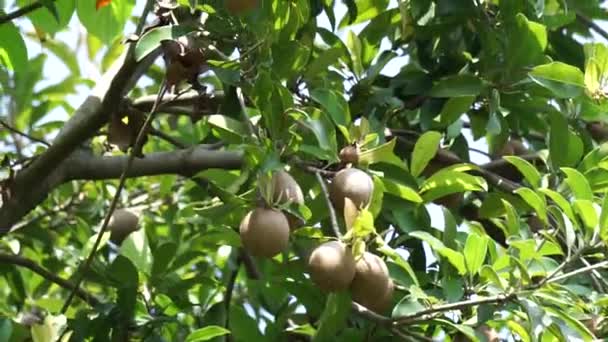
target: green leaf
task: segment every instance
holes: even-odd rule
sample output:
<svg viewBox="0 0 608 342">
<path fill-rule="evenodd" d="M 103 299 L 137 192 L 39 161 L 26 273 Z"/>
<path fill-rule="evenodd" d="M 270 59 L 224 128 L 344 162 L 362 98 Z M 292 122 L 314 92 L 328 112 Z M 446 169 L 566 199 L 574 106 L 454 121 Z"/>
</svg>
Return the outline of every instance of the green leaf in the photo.
<svg viewBox="0 0 608 342">
<path fill-rule="evenodd" d="M 207 122 L 211 125 L 219 129 L 229 135 L 233 139 L 239 140 L 250 135 L 247 126 L 243 123 L 227 116 L 219 114 L 214 114 L 207 116 Z"/>
<path fill-rule="evenodd" d="M 548 223 L 547 219 L 548 219 L 547 215 L 546 204 L 544 197 L 539 196 L 538 194 L 529 188 L 522 187 L 515 190 L 515 193 L 519 195 L 526 203 L 532 207 L 539 217 L 544 223 Z"/>
<path fill-rule="evenodd" d="M 122 242 L 120 249 L 120 254 L 131 260 L 138 270 L 149 276 L 151 272 L 153 261 L 153 256 L 149 246 L 147 237 L 145 232 L 142 228 L 128 235 L 128 237 Z"/>
<path fill-rule="evenodd" d="M 540 186 L 541 176 L 537 169 L 533 165 L 527 161 L 519 157 L 515 156 L 503 156 L 503 158 L 516 167 L 524 176 L 524 177 L 533 188 L 537 188 Z"/>
<path fill-rule="evenodd" d="M 359 38 L 353 31 L 348 31 L 346 45 L 350 51 L 350 55 L 352 64 L 352 71 L 356 77 L 361 78 L 363 72 L 362 59 L 361 61 L 362 51 L 361 42 Z"/>
<path fill-rule="evenodd" d="M 203 328 L 195 330 L 186 337 L 186 342 L 192 342 L 207 341 L 211 339 L 216 337 L 225 335 L 230 333 L 230 331 L 220 326 L 213 325 L 211 326 L 207 326 Z"/>
<path fill-rule="evenodd" d="M 506 221 L 508 233 L 509 236 L 518 236 L 520 232 L 520 224 L 519 217 L 515 209 L 512 204 L 502 198 L 502 202 L 506 212 Z"/>
<path fill-rule="evenodd" d="M 345 326 L 351 310 L 351 299 L 348 292 L 344 291 L 345 292 L 330 293 L 327 297 L 325 308 L 319 320 L 319 326 L 316 334 L 313 339 L 314 342 L 319 342 L 330 341 L 334 339 L 337 332 L 341 330 Z"/>
<path fill-rule="evenodd" d="M 75 52 L 65 43 L 61 41 L 48 39 L 44 44 L 49 50 L 59 58 L 59 60 L 65 64 L 73 75 L 80 75 L 80 70 L 77 58 Z"/>
<path fill-rule="evenodd" d="M 112 1 L 106 6 L 97 10 L 95 5 L 95 1 L 76 1 L 76 8 L 79 19 L 86 29 L 88 33 L 93 35 L 100 39 L 104 43 L 109 44 L 123 32 L 125 25 L 131 15 L 135 2 L 134 0 L 123 0 L 119 1 Z"/>
<path fill-rule="evenodd" d="M 411 167 L 411 173 L 414 177 L 418 177 L 422 173 L 429 163 L 436 155 L 442 136 L 440 132 L 431 131 L 423 134 L 417 141 L 412 152 Z"/>
<path fill-rule="evenodd" d="M 599 220 L 600 238 L 601 236 L 602 240 L 607 241 L 608 239 L 608 194 L 606 193 L 605 192 Z"/>
<path fill-rule="evenodd" d="M 592 96 L 601 94 L 603 92 L 602 85 L 605 79 L 606 72 L 608 72 L 608 47 L 602 43 L 589 43 L 584 45 L 585 59 L 585 74 L 584 76 L 586 89 Z"/>
<path fill-rule="evenodd" d="M 327 89 L 315 89 L 310 92 L 312 99 L 319 103 L 332 119 L 335 125 L 349 126 L 351 120 L 348 103 L 346 101 L 342 96 L 334 91 Z"/>
<path fill-rule="evenodd" d="M 566 174 L 565 182 L 567 183 L 576 199 L 579 199 L 591 201 L 593 200 L 593 192 L 590 185 L 585 176 L 575 169 L 569 168 L 561 168 L 562 172 Z"/>
<path fill-rule="evenodd" d="M 424 201 L 417 192 L 413 189 L 405 185 L 404 185 L 397 181 L 383 176 L 382 181 L 386 192 L 411 202 L 417 203 L 421 203 Z"/>
<path fill-rule="evenodd" d="M 543 58 L 544 51 L 547 45 L 547 33 L 545 27 L 538 23 L 528 20 L 524 14 L 519 13 L 515 16 L 515 20 L 510 28 L 509 32 L 506 37 L 508 41 L 507 55 L 505 58 L 507 64 L 506 69 L 506 73 L 520 71 L 522 67 L 537 63 Z"/>
<path fill-rule="evenodd" d="M 445 196 L 450 194 L 468 191 L 487 191 L 487 184 L 483 178 L 452 170 L 445 169 L 436 173 L 425 181 L 422 185 L 420 191 L 424 200 L 428 202 Z"/>
<path fill-rule="evenodd" d="M 464 256 L 460 253 L 456 251 L 445 246 L 441 241 L 430 234 L 426 232 L 421 231 L 410 232 L 410 236 L 421 240 L 429 244 L 431 248 L 445 258 L 458 270 L 459 274 L 463 275 L 467 273 Z"/>
<path fill-rule="evenodd" d="M 565 117 L 559 113 L 553 113 L 551 116 L 551 120 L 549 146 L 550 158 L 553 165 L 556 168 L 573 165 L 573 160 L 575 156 L 570 156 L 570 151 L 571 145 L 568 123 Z"/>
<path fill-rule="evenodd" d="M 474 97 L 480 94 L 483 88 L 483 84 L 482 80 L 475 76 L 468 74 L 456 75 L 447 77 L 440 80 L 434 85 L 430 91 L 429 96 L 436 97 Z"/>
<path fill-rule="evenodd" d="M 163 26 L 151 29 L 147 32 L 137 41 L 134 52 L 134 57 L 136 61 L 140 61 L 159 46 L 163 40 L 173 40 L 189 33 L 196 29 L 191 25 L 176 25 L 174 26 Z"/>
<path fill-rule="evenodd" d="M 356 15 L 353 19 L 351 12 L 343 17 L 339 24 L 339 28 L 364 22 L 368 20 L 372 19 L 384 11 L 388 6 L 390 0 L 364 0 L 362 1 L 357 1 L 356 8 Z"/>
<path fill-rule="evenodd" d="M 30 12 L 27 16 L 35 27 L 47 33 L 53 34 L 65 28 L 69 23 L 76 7 L 76 0 L 63 0 L 59 1 L 45 0 L 40 2 L 47 8 Z M 31 4 L 32 0 L 18 0 L 17 3 L 22 7 Z"/>
<path fill-rule="evenodd" d="M 273 47 L 272 52 L 273 58 L 275 62 L 273 69 L 274 72 L 281 77 L 289 79 L 295 74 L 299 74 L 306 65 L 310 56 L 310 50 L 308 47 L 297 41 L 290 41 L 288 42 L 282 42 Z"/>
<path fill-rule="evenodd" d="M 559 207 L 564 213 L 572 222 L 576 221 L 572 208 L 569 202 L 559 193 L 550 189 L 541 188 L 537 190 L 537 191 L 547 196 L 556 203 Z"/>
<path fill-rule="evenodd" d="M 22 72 L 27 68 L 28 62 L 28 55 L 25 43 L 17 27 L 11 22 L 0 25 L 0 44 L 0 63 L 4 65 L 8 70 L 12 70 L 16 72 Z"/>
<path fill-rule="evenodd" d="M 368 236 L 376 231 L 374 225 L 374 218 L 371 212 L 363 208 L 359 213 L 354 222 L 352 229 L 354 237 L 359 238 L 364 238 Z"/>
<path fill-rule="evenodd" d="M 10 341 L 11 336 L 12 334 L 13 328 L 11 320 L 6 318 L 0 318 L 0 341 Z"/>
<path fill-rule="evenodd" d="M 485 259 L 487 251 L 488 243 L 488 239 L 479 235 L 475 233 L 469 233 L 465 244 L 464 251 L 464 257 L 467 269 L 470 275 L 475 275 L 480 269 Z"/>
<path fill-rule="evenodd" d="M 575 210 L 581 219 L 586 228 L 592 231 L 598 224 L 598 217 L 592 201 L 580 199 L 574 200 L 573 206 Z"/>
<path fill-rule="evenodd" d="M 107 271 L 108 276 L 116 283 L 117 287 L 132 288 L 137 288 L 139 280 L 137 269 L 129 259 L 119 254 L 109 267 Z"/>
<path fill-rule="evenodd" d="M 584 74 L 576 67 L 560 62 L 552 62 L 552 63 L 541 65 L 534 68 L 529 75 L 532 80 L 551 91 L 556 98 L 574 98 L 579 96 L 583 93 L 585 85 L 584 82 Z"/>
<path fill-rule="evenodd" d="M 369 165 L 381 162 L 394 165 L 399 167 L 405 170 L 405 165 L 403 161 L 393 152 L 397 141 L 397 139 L 393 139 L 381 145 L 365 151 L 359 154 L 359 163 L 363 165 Z"/>
<path fill-rule="evenodd" d="M 463 96 L 461 97 L 455 97 L 451 98 L 444 104 L 442 109 L 440 113 L 440 120 L 443 125 L 450 125 L 467 112 L 475 101 L 476 97 L 474 96 Z"/>
</svg>

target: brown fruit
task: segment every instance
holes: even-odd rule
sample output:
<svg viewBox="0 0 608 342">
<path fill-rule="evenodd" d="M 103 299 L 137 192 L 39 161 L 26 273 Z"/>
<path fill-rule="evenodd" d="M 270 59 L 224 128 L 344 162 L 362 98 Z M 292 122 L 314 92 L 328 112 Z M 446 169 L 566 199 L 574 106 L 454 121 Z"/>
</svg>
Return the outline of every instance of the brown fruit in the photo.
<svg viewBox="0 0 608 342">
<path fill-rule="evenodd" d="M 272 257 L 283 251 L 287 248 L 289 239 L 289 224 L 284 214 L 277 210 L 264 208 L 256 208 L 245 216 L 241 222 L 240 227 L 240 234 L 242 243 L 245 249 L 254 256 L 265 257 Z"/>
<path fill-rule="evenodd" d="M 356 264 L 356 272 L 350 288 L 353 300 L 373 311 L 380 313 L 386 310 L 391 303 L 394 285 L 389 275 L 388 269 L 384 261 L 379 257 L 366 251 Z"/>
<path fill-rule="evenodd" d="M 433 203 L 444 206 L 445 207 L 451 209 L 458 209 L 461 205 L 464 199 L 464 195 L 461 193 L 456 193 L 448 195 L 433 200 Z"/>
<path fill-rule="evenodd" d="M 339 156 L 340 160 L 344 163 L 350 163 L 354 164 L 358 163 L 359 159 L 359 152 L 356 146 L 350 145 L 346 146 L 340 150 Z"/>
<path fill-rule="evenodd" d="M 281 170 L 274 173 L 272 178 L 273 196 L 273 202 L 281 204 L 285 204 L 289 202 L 300 204 L 304 204 L 304 197 L 301 188 L 292 176 L 285 171 Z M 290 228 L 293 229 L 297 228 L 302 225 L 303 222 L 297 217 L 288 213 L 286 213 Z"/>
<path fill-rule="evenodd" d="M 497 151 L 496 156 L 498 159 L 504 156 L 523 155 L 529 153 L 528 148 L 524 145 L 522 141 L 517 139 L 511 139 L 504 144 L 501 149 Z"/>
<path fill-rule="evenodd" d="M 605 123 L 601 122 L 592 122 L 587 124 L 587 129 L 589 133 L 594 140 L 598 142 L 603 142 L 607 140 L 608 140 L 608 128 Z"/>
<path fill-rule="evenodd" d="M 344 200 L 347 196 L 354 203 L 357 208 L 365 207 L 370 202 L 373 191 L 373 182 L 371 177 L 367 173 L 355 168 L 348 168 L 340 171 L 335 175 L 330 187 L 330 195 L 332 202 L 337 209 L 342 210 L 344 206 Z"/>
<path fill-rule="evenodd" d="M 331 241 L 323 244 L 316 248 L 311 254 L 308 262 L 311 279 L 321 290 L 329 292 L 341 291 L 348 289 L 355 275 L 355 261 L 351 251 L 345 244 L 337 241 Z"/>
<path fill-rule="evenodd" d="M 137 215 L 131 211 L 127 209 L 116 209 L 113 213 L 108 224 L 108 229 L 111 233 L 110 239 L 115 243 L 119 244 L 130 234 L 135 231 L 139 229 L 138 224 L 139 219 Z"/>
<path fill-rule="evenodd" d="M 258 6 L 258 0 L 225 0 L 226 9 L 227 9 L 229 13 L 233 15 L 238 15 L 250 11 L 254 9 Z"/>
</svg>

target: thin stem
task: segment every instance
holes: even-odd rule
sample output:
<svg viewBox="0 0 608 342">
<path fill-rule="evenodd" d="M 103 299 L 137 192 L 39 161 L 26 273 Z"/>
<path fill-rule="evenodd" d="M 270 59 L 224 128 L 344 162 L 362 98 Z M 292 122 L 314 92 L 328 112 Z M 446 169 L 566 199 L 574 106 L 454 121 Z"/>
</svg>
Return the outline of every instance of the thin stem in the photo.
<svg viewBox="0 0 608 342">
<path fill-rule="evenodd" d="M 19 256 L 0 253 L 0 263 L 11 264 L 27 268 L 41 276 L 47 280 L 56 284 L 65 289 L 73 291 L 76 295 L 91 306 L 93 307 L 98 305 L 99 301 L 94 297 L 85 291 L 76 287 L 76 285 L 67 280 L 62 278 L 38 265 L 37 263 L 32 260 Z"/>
<path fill-rule="evenodd" d="M 37 138 L 25 133 L 18 130 L 2 120 L 0 120 L 0 125 L 7 129 L 8 130 L 18 135 L 26 138 L 32 141 L 40 143 L 46 146 L 50 146 L 51 145 L 47 142 L 41 139 Z"/>
<path fill-rule="evenodd" d="M 244 96 L 242 91 L 240 87 L 237 87 L 236 92 L 238 100 L 240 105 L 243 118 L 252 136 L 257 136 L 255 129 L 246 111 L 246 106 Z"/>
<path fill-rule="evenodd" d="M 157 100 L 154 104 L 152 109 L 146 120 L 139 131 L 138 135 L 130 152 L 129 157 L 121 175 L 119 181 L 114 197 L 106 214 L 92 249 L 83 266 L 77 281 L 75 290 L 70 293 L 61 310 L 62 315 L 66 312 L 70 305 L 76 291 L 82 282 L 85 274 L 91 263 L 101 242 L 103 235 L 107 229 L 111 216 L 116 208 L 122 191 L 125 186 L 128 172 L 136 156 L 141 149 L 145 137 L 154 117 L 166 89 L 166 82 L 163 81 Z"/>
<path fill-rule="evenodd" d="M 35 2 L 20 8 L 4 16 L 0 17 L 0 25 L 1 25 L 12 20 L 28 14 L 33 11 L 43 7 L 43 5 L 40 1 L 36 1 L 38 2 Z M 49 0 L 53 2 L 56 0 Z"/>
<path fill-rule="evenodd" d="M 568 273 L 563 274 L 559 276 L 553 278 L 547 281 L 547 283 L 552 283 L 567 279 L 574 276 L 596 270 L 600 268 L 608 267 L 608 260 L 606 260 L 596 264 L 584 267 L 573 271 Z"/>
<path fill-rule="evenodd" d="M 340 231 L 336 214 L 335 209 L 332 204 L 327 187 L 324 180 L 319 172 L 315 172 L 316 178 L 320 185 L 323 194 L 325 198 L 329 213 L 330 218 L 331 226 L 337 238 L 342 238 L 342 234 Z"/>
<path fill-rule="evenodd" d="M 436 313 L 458 310 L 474 306 L 485 304 L 501 303 L 509 301 L 517 297 L 515 293 L 504 295 L 499 295 L 491 297 L 481 298 L 462 301 L 441 305 L 417 312 L 413 314 L 397 317 L 393 319 L 393 325 L 398 325 L 411 323 L 413 321 L 424 316 Z"/>
<path fill-rule="evenodd" d="M 608 40 L 608 32 L 604 30 L 604 29 L 589 18 L 577 12 L 576 16 L 578 20 L 586 25 L 604 38 Z"/>
</svg>

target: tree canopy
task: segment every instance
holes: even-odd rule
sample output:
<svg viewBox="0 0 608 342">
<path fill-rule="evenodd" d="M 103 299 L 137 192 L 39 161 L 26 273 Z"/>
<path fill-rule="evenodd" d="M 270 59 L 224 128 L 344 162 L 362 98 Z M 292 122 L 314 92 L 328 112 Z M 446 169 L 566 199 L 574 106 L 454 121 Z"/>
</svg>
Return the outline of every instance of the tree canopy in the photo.
<svg viewBox="0 0 608 342">
<path fill-rule="evenodd" d="M 598 41 L 608 39 L 600 21 L 608 19 L 604 1 L 582 0 L 90 0 L 19 0 L 0 3 L 0 341 L 586 341 L 608 338 L 608 125 L 608 46 Z"/>
</svg>

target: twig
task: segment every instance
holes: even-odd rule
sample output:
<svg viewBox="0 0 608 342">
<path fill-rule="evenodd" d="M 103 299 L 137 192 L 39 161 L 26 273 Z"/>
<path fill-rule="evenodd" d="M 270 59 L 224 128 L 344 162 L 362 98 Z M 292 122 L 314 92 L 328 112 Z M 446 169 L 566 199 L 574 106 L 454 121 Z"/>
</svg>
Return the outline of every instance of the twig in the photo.
<svg viewBox="0 0 608 342">
<path fill-rule="evenodd" d="M 177 139 L 165 133 L 160 130 L 154 129 L 150 129 L 150 134 L 168 142 L 174 146 L 183 149 L 187 147 L 188 146 Z"/>
<path fill-rule="evenodd" d="M 234 269 L 230 275 L 226 287 L 226 292 L 224 298 L 224 302 L 226 306 L 226 311 L 225 328 L 229 330 L 230 314 L 229 316 L 230 308 L 230 304 L 232 299 L 233 293 L 235 287 L 236 281 L 240 268 L 242 261 L 241 257 L 241 253 L 239 250 L 237 253 L 236 264 Z"/>
<path fill-rule="evenodd" d="M 363 317 L 380 325 L 385 326 L 389 325 L 391 323 L 391 319 L 385 316 L 376 313 L 357 303 L 353 302 L 352 307 L 355 313 Z"/>
<path fill-rule="evenodd" d="M 141 149 L 145 137 L 154 117 L 159 104 L 167 88 L 165 80 L 163 81 L 157 100 L 146 120 L 140 129 L 134 144 L 130 152 L 129 157 L 121 175 L 114 197 L 106 214 L 103 222 L 91 251 L 83 266 L 76 284 L 76 289 L 78 289 L 84 278 L 86 272 L 90 265 L 101 242 L 103 235 L 107 229 L 111 217 L 118 203 L 122 191 L 125 185 L 129 169 L 133 163 L 135 157 Z M 61 310 L 62 315 L 66 312 L 69 307 L 74 296 L 75 291 L 72 291 L 66 300 Z"/>
<path fill-rule="evenodd" d="M 12 264 L 26 268 L 36 273 L 46 279 L 68 290 L 74 291 L 76 295 L 91 306 L 97 306 L 100 302 L 94 297 L 85 291 L 78 288 L 68 280 L 62 278 L 38 265 L 37 263 L 32 260 L 19 256 L 0 253 L 0 263 Z"/>
<path fill-rule="evenodd" d="M 37 138 L 18 130 L 2 120 L 0 120 L 0 125 L 7 129 L 8 130 L 16 134 L 26 138 L 32 141 L 40 143 L 46 146 L 50 146 L 51 145 L 47 142 L 41 139 Z"/>
<path fill-rule="evenodd" d="M 0 25 L 12 20 L 18 18 L 31 12 L 44 6 L 40 1 L 36 1 L 38 2 L 35 2 L 20 8 L 4 16 L 0 17 Z M 49 0 L 53 2 L 56 0 Z"/>
<path fill-rule="evenodd" d="M 238 101 L 240 105 L 243 118 L 249 130 L 251 135 L 259 138 L 256 133 L 255 128 L 251 122 L 251 121 L 248 114 L 247 114 L 245 101 L 243 93 L 240 87 L 237 87 L 236 90 Z"/>
<path fill-rule="evenodd" d="M 334 233 L 338 238 L 342 238 L 342 234 L 340 231 L 336 214 L 335 209 L 332 204 L 327 187 L 324 180 L 319 172 L 315 173 L 318 182 L 319 182 L 322 192 L 325 198 L 329 213 L 330 220 L 332 229 L 333 229 Z"/>
<path fill-rule="evenodd" d="M 583 15 L 584 14 L 577 13 L 576 16 L 577 20 L 578 20 L 586 25 L 604 38 L 608 40 L 608 32 L 604 30 L 604 29 L 589 18 Z"/>
<path fill-rule="evenodd" d="M 499 295 L 491 297 L 481 298 L 462 301 L 441 305 L 424 310 L 419 311 L 415 313 L 394 318 L 392 321 L 394 325 L 399 325 L 408 324 L 415 320 L 424 316 L 436 313 L 458 310 L 478 305 L 500 303 L 506 302 L 516 298 L 516 293 L 511 293 L 506 295 Z"/>
<path fill-rule="evenodd" d="M 142 33 L 145 25 L 145 22 L 149 12 L 153 9 L 153 7 L 155 0 L 147 0 L 144 8 L 140 17 L 136 28 L 135 33 L 138 36 Z M 135 47 L 136 45 L 137 44 L 133 43 L 129 45 L 127 54 L 127 58 L 132 58 L 135 51 Z"/>
<path fill-rule="evenodd" d="M 551 283 L 556 282 L 567 279 L 574 276 L 599 269 L 600 268 L 608 267 L 608 260 L 606 260 L 595 264 L 581 268 L 568 273 L 566 273 L 548 280 L 546 283 Z"/>
</svg>

